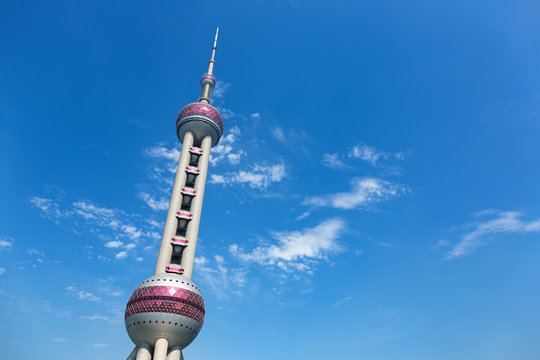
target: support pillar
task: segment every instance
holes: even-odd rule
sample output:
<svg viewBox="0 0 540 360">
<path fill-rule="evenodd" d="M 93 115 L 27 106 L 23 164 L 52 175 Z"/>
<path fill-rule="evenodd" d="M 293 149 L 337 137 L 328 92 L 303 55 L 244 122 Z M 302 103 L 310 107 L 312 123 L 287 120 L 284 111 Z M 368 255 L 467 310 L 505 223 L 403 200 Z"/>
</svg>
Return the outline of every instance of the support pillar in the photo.
<svg viewBox="0 0 540 360">
<path fill-rule="evenodd" d="M 136 360 L 151 360 L 152 358 L 151 351 L 150 353 L 151 348 L 148 344 L 144 343 L 143 343 L 136 348 L 138 349 L 137 351 Z"/>
<path fill-rule="evenodd" d="M 137 347 L 136 345 L 130 354 L 127 358 L 127 360 L 135 360 L 137 353 Z"/>
<path fill-rule="evenodd" d="M 185 167 L 189 165 L 190 153 L 189 148 L 193 146 L 194 137 L 191 132 L 187 132 L 184 136 L 183 142 L 175 179 L 168 211 L 163 233 L 161 244 L 155 270 L 155 275 L 165 273 L 165 267 L 170 263 L 172 252 L 172 247 L 169 240 L 176 234 L 177 219 L 176 218 L 176 212 L 180 210 L 181 200 L 182 199 L 181 188 L 185 185 L 186 177 Z"/>
<path fill-rule="evenodd" d="M 184 276 L 191 280 L 192 275 L 194 260 L 202 209 L 207 173 L 212 140 L 211 136 L 206 136 L 201 143 L 201 149 L 204 151 L 199 160 L 198 167 L 200 171 L 199 175 L 197 176 L 194 189 L 197 191 L 197 195 L 192 199 L 191 212 L 194 216 L 188 225 L 186 236 L 190 241 L 183 253 L 182 260 L 182 267 L 184 270 Z"/>
<path fill-rule="evenodd" d="M 183 360 L 182 349 L 182 348 L 178 346 L 170 349 L 169 350 L 166 360 Z"/>
<path fill-rule="evenodd" d="M 168 343 L 167 339 L 163 338 L 161 338 L 156 341 L 154 349 L 153 360 L 166 360 L 167 356 Z"/>
</svg>

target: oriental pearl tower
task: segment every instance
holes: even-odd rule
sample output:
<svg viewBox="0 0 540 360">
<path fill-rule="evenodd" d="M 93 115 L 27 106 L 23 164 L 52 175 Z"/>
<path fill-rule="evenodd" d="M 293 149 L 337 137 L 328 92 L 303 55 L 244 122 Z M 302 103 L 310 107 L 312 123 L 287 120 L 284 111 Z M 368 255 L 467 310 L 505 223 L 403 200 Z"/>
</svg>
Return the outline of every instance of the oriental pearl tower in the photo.
<svg viewBox="0 0 540 360">
<path fill-rule="evenodd" d="M 219 27 L 216 34 L 207 73 L 203 75 L 201 81 L 202 90 L 199 101 L 187 105 L 180 112 L 176 121 L 176 131 L 182 147 L 154 275 L 138 285 L 127 302 L 125 313 L 125 325 L 129 336 L 136 346 L 127 359 L 132 360 L 183 360 L 182 352 L 195 338 L 201 330 L 205 315 L 205 308 L 202 291 L 191 281 L 210 153 L 211 148 L 218 144 L 223 132 L 223 120 L 217 109 L 210 105 L 211 92 L 215 85 L 213 70 Z"/>
</svg>

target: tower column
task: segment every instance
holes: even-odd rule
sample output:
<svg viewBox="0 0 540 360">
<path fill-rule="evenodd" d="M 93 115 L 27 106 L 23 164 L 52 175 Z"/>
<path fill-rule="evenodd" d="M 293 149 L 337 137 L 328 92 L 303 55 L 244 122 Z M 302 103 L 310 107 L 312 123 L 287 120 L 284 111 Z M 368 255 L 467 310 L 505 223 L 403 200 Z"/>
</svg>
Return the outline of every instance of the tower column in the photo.
<svg viewBox="0 0 540 360">
<path fill-rule="evenodd" d="M 161 338 L 156 341 L 154 349 L 153 360 L 166 360 L 167 356 L 168 340 L 164 338 Z"/>
<path fill-rule="evenodd" d="M 169 350 L 166 360 L 183 360 L 182 350 L 181 347 L 174 347 Z"/>
<path fill-rule="evenodd" d="M 136 360 L 151 360 L 152 356 L 150 350 L 151 349 L 149 345 L 145 343 L 141 343 L 143 344 L 138 345 L 137 355 L 136 356 Z"/>
<path fill-rule="evenodd" d="M 137 351 L 138 349 L 136 345 L 130 354 L 127 358 L 127 360 L 134 360 L 136 359 Z"/>
<path fill-rule="evenodd" d="M 200 172 L 196 180 L 194 189 L 197 191 L 197 195 L 193 198 L 190 211 L 194 215 L 187 228 L 186 235 L 190 242 L 183 252 L 182 261 L 182 267 L 184 271 L 183 275 L 189 279 L 191 279 L 192 275 L 199 228 L 204 195 L 209 159 L 212 142 L 212 136 L 206 136 L 201 143 L 201 148 L 203 152 L 199 160 L 198 167 Z"/>
<path fill-rule="evenodd" d="M 168 211 L 163 233 L 161 244 L 154 274 L 156 275 L 165 273 L 165 267 L 169 264 L 172 253 L 172 247 L 170 244 L 170 239 L 175 235 L 177 224 L 176 212 L 180 210 L 180 205 L 182 197 L 181 190 L 185 183 L 186 179 L 185 167 L 189 165 L 190 154 L 189 149 L 193 144 L 194 138 L 191 132 L 187 132 L 183 139 L 183 143 L 179 160 L 175 179 Z"/>
</svg>

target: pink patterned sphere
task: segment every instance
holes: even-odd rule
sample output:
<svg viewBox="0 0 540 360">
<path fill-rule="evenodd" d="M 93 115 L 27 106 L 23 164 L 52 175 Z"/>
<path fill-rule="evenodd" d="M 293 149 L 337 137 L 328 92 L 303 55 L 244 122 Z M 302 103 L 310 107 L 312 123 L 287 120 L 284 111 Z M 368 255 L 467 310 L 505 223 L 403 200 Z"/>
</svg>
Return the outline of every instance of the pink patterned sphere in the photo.
<svg viewBox="0 0 540 360">
<path fill-rule="evenodd" d="M 125 311 L 125 321 L 126 329 L 133 342 L 137 345 L 144 343 L 152 345 L 160 338 L 167 338 L 170 347 L 178 346 L 185 348 L 195 339 L 201 329 L 204 322 L 205 308 L 202 292 L 194 285 L 192 281 L 183 276 L 174 274 L 155 275 L 139 284 L 129 299 Z"/>
</svg>

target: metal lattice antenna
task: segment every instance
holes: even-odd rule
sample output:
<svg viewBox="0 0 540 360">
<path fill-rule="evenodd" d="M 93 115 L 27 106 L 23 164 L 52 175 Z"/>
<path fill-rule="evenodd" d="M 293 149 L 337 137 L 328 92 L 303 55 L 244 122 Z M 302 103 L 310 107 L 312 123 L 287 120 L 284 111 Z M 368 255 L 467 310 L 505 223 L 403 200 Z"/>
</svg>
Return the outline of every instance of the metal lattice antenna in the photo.
<svg viewBox="0 0 540 360">
<path fill-rule="evenodd" d="M 218 37 L 219 27 L 217 28 L 213 45 L 212 50 L 211 58 L 209 62 L 208 69 L 207 73 L 203 77 L 201 80 L 201 84 L 202 88 L 201 96 L 199 102 L 210 103 L 211 90 L 215 87 L 215 80 L 213 76 L 213 70 L 215 62 L 214 57 L 215 59 L 215 54 L 217 47 L 217 41 Z"/>
</svg>

